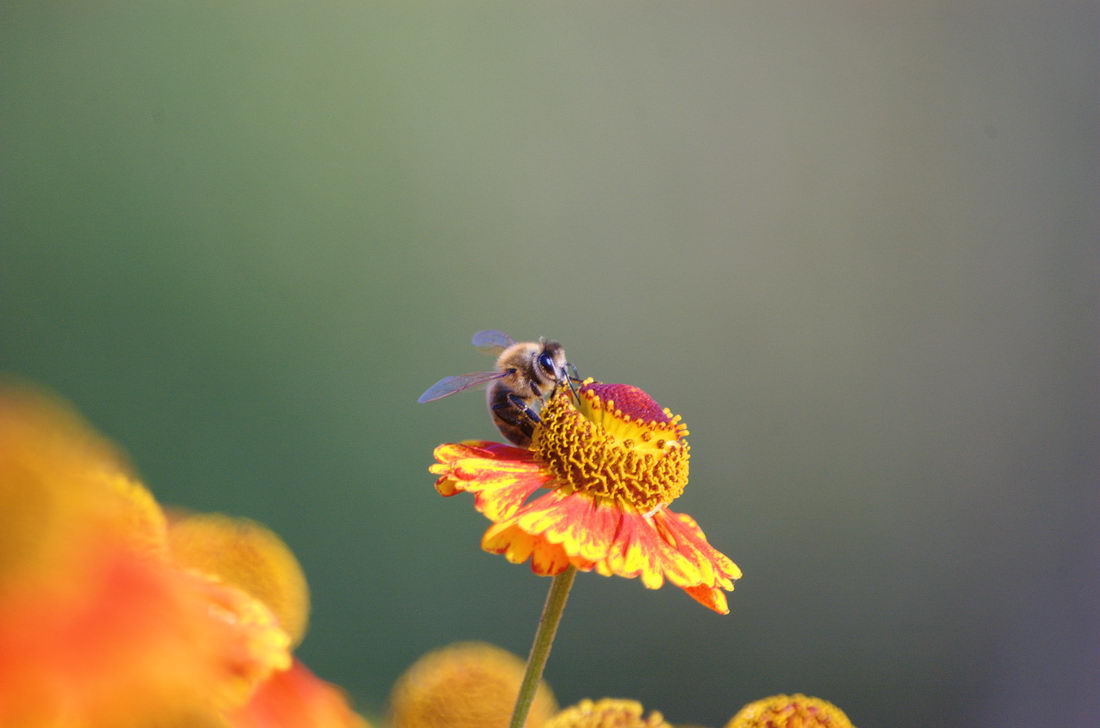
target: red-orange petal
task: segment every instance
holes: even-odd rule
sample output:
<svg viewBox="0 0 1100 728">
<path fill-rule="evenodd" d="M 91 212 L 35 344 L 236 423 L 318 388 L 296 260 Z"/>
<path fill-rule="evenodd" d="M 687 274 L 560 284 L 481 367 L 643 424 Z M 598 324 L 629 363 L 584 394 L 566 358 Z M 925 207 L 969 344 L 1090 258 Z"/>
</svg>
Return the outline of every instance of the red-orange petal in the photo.
<svg viewBox="0 0 1100 728">
<path fill-rule="evenodd" d="M 85 544 L 65 583 L 27 589 L 0 602 L 0 725 L 149 725 L 163 717 L 234 707 L 246 701 L 254 687 L 274 671 L 289 666 L 288 639 L 266 606 L 239 590 L 132 552 L 126 543 L 113 542 L 106 532 L 101 542 Z"/>
<path fill-rule="evenodd" d="M 485 533 L 482 539 L 482 548 L 487 552 L 501 554 L 511 563 L 522 563 L 530 558 L 531 571 L 540 576 L 553 576 L 562 572 L 571 564 L 583 571 L 592 570 L 594 563 L 570 556 L 561 545 L 552 543 L 544 538 L 530 535 L 512 521 L 491 526 Z"/>
<path fill-rule="evenodd" d="M 483 535 L 481 545 L 485 551 L 502 555 L 510 562 L 515 564 L 522 563 L 530 557 L 534 550 L 536 538 L 526 533 L 510 522 L 492 525 Z"/>
<path fill-rule="evenodd" d="M 297 728 L 305 726 L 312 728 L 367 728 L 367 722 L 352 710 L 342 690 L 316 676 L 296 658 L 290 668 L 274 674 L 260 686 L 246 705 L 228 716 L 228 723 L 233 728 Z"/>
<path fill-rule="evenodd" d="M 719 584 L 728 590 L 733 590 L 733 580 L 742 578 L 742 571 L 732 560 L 709 544 L 703 532 L 694 519 L 689 515 L 665 509 L 653 516 L 654 523 L 662 533 L 663 538 L 699 568 L 704 577 L 702 583 L 709 585 Z"/>
<path fill-rule="evenodd" d="M 571 564 L 579 570 L 632 578 L 639 577 L 647 588 L 656 589 L 663 585 L 666 578 L 701 603 L 719 613 L 729 613 L 723 589 L 730 590 L 741 572 L 733 562 L 709 545 L 695 521 L 689 516 L 663 510 L 649 517 L 612 502 L 554 489 L 516 510 L 513 514 L 490 527 L 483 537 L 482 546 L 487 552 L 503 554 L 512 563 L 520 563 L 530 558 L 532 571 L 541 575 L 555 575 Z"/>
<path fill-rule="evenodd" d="M 550 543 L 561 546 L 571 558 L 578 558 L 584 561 L 595 561 L 605 558 L 616 537 L 622 514 L 618 507 L 606 501 L 594 499 L 575 493 L 564 493 L 560 490 L 552 490 L 523 507 L 514 517 L 516 524 L 524 531 L 535 536 L 542 536 Z"/>
<path fill-rule="evenodd" d="M 726 595 L 720 588 L 703 585 L 691 587 L 683 587 L 683 590 L 694 599 L 701 604 L 720 614 L 729 614 L 729 609 Z"/>
<path fill-rule="evenodd" d="M 462 491 L 475 494 L 475 507 L 491 520 L 498 521 L 509 517 L 516 512 L 533 492 L 545 484 L 551 478 L 533 460 L 529 451 L 497 443 L 481 441 L 443 444 L 435 449 L 436 464 L 430 466 L 429 471 L 440 476 L 436 483 L 436 489 L 442 496 L 451 496 Z"/>
<path fill-rule="evenodd" d="M 617 537 L 606 559 L 610 572 L 629 578 L 640 576 L 644 585 L 651 589 L 661 588 L 665 577 L 680 587 L 685 583 L 697 582 L 697 575 L 691 563 L 662 539 L 652 523 L 641 514 L 624 512 Z"/>
</svg>

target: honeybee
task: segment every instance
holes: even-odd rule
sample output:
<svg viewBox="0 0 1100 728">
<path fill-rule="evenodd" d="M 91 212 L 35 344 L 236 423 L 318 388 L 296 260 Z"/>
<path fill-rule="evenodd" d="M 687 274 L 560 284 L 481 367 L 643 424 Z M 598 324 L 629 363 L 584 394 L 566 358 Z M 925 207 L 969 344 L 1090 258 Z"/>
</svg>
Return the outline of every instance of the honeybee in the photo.
<svg viewBox="0 0 1100 728">
<path fill-rule="evenodd" d="M 421 403 L 430 402 L 482 384 L 489 384 L 486 398 L 489 411 L 494 423 L 504 437 L 518 446 L 525 447 L 530 444 L 535 425 L 541 422 L 536 407 L 565 383 L 572 389 L 574 377 L 570 376 L 564 350 L 558 342 L 541 338 L 536 342 L 517 342 L 503 332 L 496 330 L 484 330 L 474 334 L 472 344 L 485 353 L 497 355 L 496 370 L 457 375 L 444 378 L 425 391 L 417 400 Z"/>
</svg>

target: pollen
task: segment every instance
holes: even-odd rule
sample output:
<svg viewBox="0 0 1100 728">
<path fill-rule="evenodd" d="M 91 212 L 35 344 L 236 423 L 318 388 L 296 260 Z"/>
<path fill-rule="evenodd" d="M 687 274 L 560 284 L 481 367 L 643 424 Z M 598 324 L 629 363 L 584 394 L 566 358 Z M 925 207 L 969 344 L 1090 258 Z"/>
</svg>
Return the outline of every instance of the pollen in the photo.
<svg viewBox="0 0 1100 728">
<path fill-rule="evenodd" d="M 541 425 L 535 429 L 531 445 L 535 458 L 553 474 L 560 487 L 596 498 L 611 500 L 645 514 L 675 500 L 682 492 L 688 480 L 689 444 L 683 439 L 689 434 L 680 417 L 661 407 L 643 390 L 627 384 L 603 384 L 587 378 L 578 391 L 576 401 L 564 387 L 540 411 Z"/>
</svg>

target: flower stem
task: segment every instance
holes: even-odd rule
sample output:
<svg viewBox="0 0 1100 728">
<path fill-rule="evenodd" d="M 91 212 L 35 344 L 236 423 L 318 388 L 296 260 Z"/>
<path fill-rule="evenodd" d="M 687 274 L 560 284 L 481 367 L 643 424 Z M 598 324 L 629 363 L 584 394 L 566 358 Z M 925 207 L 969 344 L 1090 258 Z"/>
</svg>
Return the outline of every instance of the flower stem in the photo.
<svg viewBox="0 0 1100 728">
<path fill-rule="evenodd" d="M 556 633 L 576 572 L 576 568 L 570 565 L 567 569 L 553 578 L 540 619 L 539 624 L 528 659 L 524 676 L 517 698 L 509 728 L 523 728 L 538 686 L 555 637 Z"/>
</svg>

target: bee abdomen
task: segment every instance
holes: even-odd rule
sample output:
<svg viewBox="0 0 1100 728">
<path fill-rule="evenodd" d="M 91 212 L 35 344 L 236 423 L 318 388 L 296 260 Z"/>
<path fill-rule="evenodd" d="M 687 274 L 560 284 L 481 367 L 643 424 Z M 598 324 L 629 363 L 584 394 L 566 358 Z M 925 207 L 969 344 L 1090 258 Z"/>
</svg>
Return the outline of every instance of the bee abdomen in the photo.
<svg viewBox="0 0 1100 728">
<path fill-rule="evenodd" d="M 490 388 L 487 399 L 491 416 L 498 429 L 505 438 L 518 446 L 525 447 L 530 444 L 534 429 L 534 423 L 517 404 L 513 402 L 511 395 L 511 389 L 502 383 L 498 383 Z"/>
</svg>

